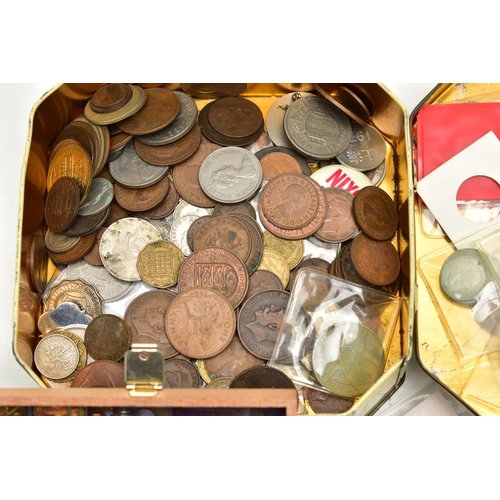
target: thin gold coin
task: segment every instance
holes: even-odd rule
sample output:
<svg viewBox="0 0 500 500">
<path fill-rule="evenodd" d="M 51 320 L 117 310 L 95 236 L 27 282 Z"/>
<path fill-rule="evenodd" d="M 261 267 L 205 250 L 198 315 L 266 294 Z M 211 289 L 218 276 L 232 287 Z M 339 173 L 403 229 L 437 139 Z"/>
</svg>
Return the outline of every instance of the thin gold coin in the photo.
<svg viewBox="0 0 500 500">
<path fill-rule="evenodd" d="M 298 240 L 287 240 L 276 236 L 267 230 L 264 230 L 263 237 L 264 248 L 272 248 L 281 254 L 287 262 L 290 270 L 294 268 L 299 264 L 303 257 L 304 251 L 304 241 L 300 239 Z"/>
<path fill-rule="evenodd" d="M 142 280 L 153 287 L 164 289 L 175 285 L 178 280 L 179 271 L 184 261 L 184 256 L 182 251 L 175 245 L 167 241 L 161 240 L 147 244 L 138 256 L 137 269 Z"/>
<path fill-rule="evenodd" d="M 268 247 L 264 247 L 262 258 L 257 270 L 265 270 L 270 271 L 277 275 L 282 283 L 285 289 L 290 279 L 290 271 L 288 263 L 284 256 L 276 250 Z"/>
</svg>

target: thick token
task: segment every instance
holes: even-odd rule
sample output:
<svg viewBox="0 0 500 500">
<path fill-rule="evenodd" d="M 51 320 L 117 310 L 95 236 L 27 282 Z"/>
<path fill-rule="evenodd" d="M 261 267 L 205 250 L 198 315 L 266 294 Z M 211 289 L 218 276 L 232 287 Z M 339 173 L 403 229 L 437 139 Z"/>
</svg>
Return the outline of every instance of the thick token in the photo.
<svg viewBox="0 0 500 500">
<path fill-rule="evenodd" d="M 129 102 L 132 96 L 132 90 L 129 85 L 121 83 L 112 83 L 102 87 L 96 91 L 90 100 L 90 106 L 93 111 L 97 113 L 106 113 L 117 110 Z"/>
</svg>

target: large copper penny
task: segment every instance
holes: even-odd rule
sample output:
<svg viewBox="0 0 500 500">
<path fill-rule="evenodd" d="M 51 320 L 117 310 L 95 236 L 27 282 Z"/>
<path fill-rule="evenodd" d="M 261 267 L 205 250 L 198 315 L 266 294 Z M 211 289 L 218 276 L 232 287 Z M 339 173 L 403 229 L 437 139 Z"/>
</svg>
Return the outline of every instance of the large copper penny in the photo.
<svg viewBox="0 0 500 500">
<path fill-rule="evenodd" d="M 233 252 L 244 262 L 250 254 L 251 246 L 250 236 L 242 221 L 234 217 L 228 216 L 220 216 L 218 217 L 213 217 L 198 228 L 194 236 L 193 249 L 195 251 L 208 247 L 217 247 L 224 248 Z"/>
<path fill-rule="evenodd" d="M 280 331 L 281 326 L 289 300 L 290 296 L 288 292 L 281 290 L 270 290 L 257 293 L 244 303 L 240 310 L 237 327 L 239 336 L 244 346 L 257 357 L 261 359 L 267 360 L 271 359 Z"/>
<path fill-rule="evenodd" d="M 170 186 L 167 195 L 161 203 L 155 207 L 149 210 L 142 212 L 144 216 L 150 219 L 154 219 L 155 220 L 164 218 L 173 213 L 179 202 L 180 197 L 178 192 L 172 180 L 169 176 Z"/>
<path fill-rule="evenodd" d="M 362 278 L 375 285 L 380 286 L 385 286 L 391 284 L 398 278 L 400 271 L 400 260 L 398 252 L 389 240 L 379 241 L 372 240 L 363 234 L 360 234 L 353 239 L 351 246 L 351 256 L 352 262 L 356 270 Z"/>
<path fill-rule="evenodd" d="M 199 227 L 209 220 L 211 220 L 211 215 L 204 215 L 206 216 L 201 216 L 192 222 L 187 231 L 186 236 L 186 240 L 189 247 L 192 252 L 194 249 L 194 237 Z"/>
<path fill-rule="evenodd" d="M 269 146 L 255 153 L 257 157 L 261 162 L 263 169 L 264 179 L 269 180 L 284 173 L 294 173 L 303 174 L 307 176 L 311 176 L 311 169 L 305 158 L 295 151 L 286 147 L 276 146 Z"/>
<path fill-rule="evenodd" d="M 250 216 L 243 213 L 238 213 L 236 212 L 231 215 L 241 221 L 248 232 L 250 237 L 250 253 L 244 262 L 249 275 L 256 271 L 262 259 L 264 246 L 261 230 L 256 220 Z"/>
<path fill-rule="evenodd" d="M 200 375 L 197 369 L 193 363 L 184 359 L 176 359 L 174 358 L 165 360 L 164 365 L 164 388 L 198 388 L 200 384 Z"/>
<path fill-rule="evenodd" d="M 234 213 L 247 215 L 256 220 L 256 214 L 255 210 L 249 201 L 244 200 L 244 201 L 237 203 L 219 203 L 214 207 L 213 216 L 226 215 L 232 214 Z"/>
<path fill-rule="evenodd" d="M 208 119 L 213 128 L 219 133 L 229 137 L 238 138 L 247 137 L 257 132 L 263 124 L 263 115 L 258 106 L 251 101 L 247 99 L 239 97 L 227 97 L 216 100 L 208 112 Z"/>
<path fill-rule="evenodd" d="M 61 177 L 55 181 L 47 196 L 45 206 L 45 220 L 49 228 L 56 233 L 61 233 L 68 229 L 74 221 L 77 214 L 80 201 L 80 192 L 78 184 L 75 179 L 68 177 Z"/>
<path fill-rule="evenodd" d="M 354 202 L 354 213 L 358 224 L 361 229 L 366 235 L 375 240 L 390 240 L 394 235 L 398 227 L 398 212 L 394 202 L 388 194 L 379 187 L 371 186 L 367 186 L 360 190 L 356 196 Z"/>
<path fill-rule="evenodd" d="M 314 235 L 322 240 L 327 242 L 338 243 L 346 241 L 354 237 L 359 230 L 358 226 L 355 219 L 353 210 L 354 196 L 346 190 L 339 188 L 324 188 L 324 192 L 327 202 L 327 214 L 324 223 Z"/>
<path fill-rule="evenodd" d="M 248 286 L 248 274 L 245 265 L 238 256 L 229 250 L 223 248 L 209 247 L 197 251 L 193 253 L 186 259 L 179 272 L 178 288 L 180 292 L 193 288 L 198 287 L 214 289 L 225 296 L 235 309 L 242 301 L 246 294 Z"/>
<path fill-rule="evenodd" d="M 181 353 L 191 358 L 204 359 L 217 355 L 228 346 L 234 335 L 236 322 L 234 310 L 229 301 L 219 292 L 210 288 L 194 288 L 182 292 L 173 300 L 168 309 L 165 320 L 167 335 L 173 346 Z"/>
<path fill-rule="evenodd" d="M 251 297 L 256 294 L 262 291 L 273 290 L 283 290 L 283 285 L 279 277 L 274 273 L 270 271 L 261 269 L 263 270 L 256 270 L 249 278 L 249 283 L 248 290 L 247 294 L 245 298 L 245 302 Z"/>
<path fill-rule="evenodd" d="M 176 296 L 174 293 L 166 290 L 150 290 L 136 297 L 128 306 L 124 314 L 124 320 L 128 327 L 131 335 L 131 343 L 153 343 L 157 345 L 157 349 L 162 352 L 164 358 L 170 358 L 178 354 L 168 339 L 165 328 L 165 316 L 169 306 Z"/>
<path fill-rule="evenodd" d="M 325 392 L 310 388 L 305 388 L 306 390 L 305 396 L 311 410 L 316 414 L 335 414 L 344 413 L 352 407 L 355 402 L 351 399 L 341 398 Z"/>
<path fill-rule="evenodd" d="M 125 379 L 124 366 L 120 363 L 114 361 L 104 360 L 91 362 L 80 371 L 70 386 L 76 388 L 81 387 L 93 388 L 94 387 L 117 387 L 122 388 L 126 387 Z"/>
<path fill-rule="evenodd" d="M 252 367 L 239 374 L 233 381 L 230 388 L 272 388 L 295 389 L 296 388 L 291 379 L 284 373 L 277 369 L 266 366 L 260 367 Z"/>
<path fill-rule="evenodd" d="M 85 332 L 84 341 L 90 356 L 95 360 L 105 360 L 118 361 L 122 359 L 130 346 L 130 333 L 126 324 L 120 317 L 110 314 L 103 314 L 94 318 L 87 327 Z"/>
<path fill-rule="evenodd" d="M 102 87 L 96 91 L 90 100 L 90 106 L 93 111 L 97 113 L 105 113 L 117 110 L 128 102 L 129 102 L 132 96 L 132 90 L 128 85 L 121 83 L 112 83 Z"/>
<path fill-rule="evenodd" d="M 144 161 L 153 165 L 162 166 L 171 166 L 176 165 L 186 160 L 194 154 L 200 145 L 201 139 L 201 130 L 196 123 L 191 130 L 186 135 L 174 142 L 161 146 L 148 146 L 137 141 L 133 141 L 138 156 Z"/>
<path fill-rule="evenodd" d="M 150 210 L 158 206 L 167 196 L 170 186 L 170 182 L 168 176 L 166 176 L 151 186 L 138 189 L 129 188 L 116 184 L 114 189 L 116 202 L 124 209 L 133 212 L 140 212 Z"/>
</svg>

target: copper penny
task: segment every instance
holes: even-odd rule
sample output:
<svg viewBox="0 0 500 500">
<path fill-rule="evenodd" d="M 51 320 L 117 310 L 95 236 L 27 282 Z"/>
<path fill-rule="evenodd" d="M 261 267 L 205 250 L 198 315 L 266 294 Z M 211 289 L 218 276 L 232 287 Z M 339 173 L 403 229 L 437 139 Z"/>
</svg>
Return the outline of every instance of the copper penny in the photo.
<svg viewBox="0 0 500 500">
<path fill-rule="evenodd" d="M 202 225 L 209 220 L 211 220 L 212 215 L 207 215 L 205 216 L 201 216 L 192 222 L 187 231 L 186 236 L 186 240 L 189 247 L 191 251 L 194 251 L 194 239 L 197 229 Z"/>
<path fill-rule="evenodd" d="M 179 202 L 179 194 L 174 184 L 173 180 L 169 177 L 170 182 L 170 186 L 167 195 L 161 203 L 155 207 L 149 210 L 143 212 L 143 215 L 150 219 L 161 219 L 173 213 Z"/>
<path fill-rule="evenodd" d="M 125 322 L 118 316 L 111 314 L 103 314 L 96 317 L 90 322 L 85 331 L 84 340 L 89 355 L 95 360 L 105 360 L 118 361 L 122 359 L 130 346 L 130 332 Z"/>
<path fill-rule="evenodd" d="M 195 154 L 185 161 L 178 164 L 173 168 L 172 175 L 174 182 L 179 193 L 183 199 L 196 206 L 207 208 L 213 207 L 218 203 L 206 195 L 200 185 L 199 178 L 199 172 L 201 165 L 208 155 L 222 147 L 218 145 L 209 143 L 201 143 Z"/>
<path fill-rule="evenodd" d="M 192 288 L 199 287 L 211 289 L 215 289 L 226 297 L 235 309 L 242 301 L 246 294 L 248 286 L 248 274 L 245 265 L 237 255 L 227 249 L 214 247 L 209 247 L 194 252 L 186 259 L 179 272 L 178 289 L 182 292 Z"/>
<path fill-rule="evenodd" d="M 256 271 L 263 257 L 264 246 L 262 234 L 259 226 L 256 220 L 249 216 L 243 213 L 236 213 L 236 212 L 231 215 L 241 221 L 248 232 L 250 239 L 250 251 L 248 256 L 244 262 L 248 272 L 250 275 Z"/>
<path fill-rule="evenodd" d="M 398 279 L 400 271 L 400 260 L 398 252 L 389 240 L 377 241 L 369 238 L 363 234 L 360 234 L 353 239 L 351 246 L 351 257 L 354 267 L 361 277 L 376 286 L 384 286 L 389 285 Z"/>
<path fill-rule="evenodd" d="M 108 217 L 103 225 L 107 227 L 111 225 L 119 220 L 128 216 L 128 211 L 124 210 L 114 199 L 110 205 L 110 211 Z"/>
<path fill-rule="evenodd" d="M 234 336 L 230 343 L 222 352 L 215 356 L 201 361 L 200 365 L 200 373 L 205 382 L 209 383 L 216 378 L 225 377 L 235 378 L 240 373 L 249 368 L 256 366 L 262 366 L 263 361 L 249 352 L 243 345 L 238 337 Z"/>
<path fill-rule="evenodd" d="M 272 146 L 259 150 L 256 154 L 257 158 L 261 161 L 263 168 L 264 179 L 269 180 L 278 175 L 285 173 L 300 173 L 310 177 L 311 173 L 311 169 L 305 158 L 292 149 L 280 146 Z"/>
<path fill-rule="evenodd" d="M 178 354 L 168 339 L 165 328 L 165 316 L 169 306 L 176 296 L 174 293 L 166 290 L 152 290 L 141 294 L 131 301 L 124 314 L 124 320 L 127 325 L 131 335 L 131 343 L 153 343 L 157 345 L 157 349 L 162 352 L 164 358 L 170 358 Z"/>
<path fill-rule="evenodd" d="M 102 226 L 96 233 L 96 238 L 94 244 L 90 250 L 83 258 L 88 264 L 95 266 L 103 266 L 103 264 L 100 257 L 99 248 L 101 238 L 108 226 Z"/>
<path fill-rule="evenodd" d="M 117 110 L 129 102 L 132 96 L 132 90 L 128 85 L 121 83 L 112 83 L 102 87 L 95 92 L 90 100 L 90 106 L 95 113 L 106 113 Z"/>
<path fill-rule="evenodd" d="M 296 389 L 291 379 L 286 374 L 279 370 L 268 366 L 264 366 L 260 367 L 253 367 L 246 370 L 236 377 L 231 384 L 230 388 L 273 388 Z"/>
<path fill-rule="evenodd" d="M 249 298 L 258 293 L 262 291 L 275 290 L 283 290 L 283 285 L 279 277 L 274 273 L 270 271 L 261 269 L 263 270 L 256 270 L 249 278 L 249 282 L 248 291 L 246 296 L 244 300 L 246 302 Z"/>
<path fill-rule="evenodd" d="M 281 326 L 290 297 L 290 293 L 282 290 L 267 290 L 255 294 L 242 305 L 238 318 L 237 330 L 240 338 L 244 346 L 257 357 L 261 359 L 267 360 L 271 359 L 280 331 Z"/>
<path fill-rule="evenodd" d="M 129 142 L 134 139 L 134 135 L 128 134 L 124 132 L 119 133 L 114 135 L 110 137 L 110 148 L 109 152 L 114 153 L 120 150 Z"/>
<path fill-rule="evenodd" d="M 327 202 L 327 213 L 325 221 L 318 231 L 316 231 L 315 236 L 322 240 L 327 242 L 338 243 L 346 241 L 354 237 L 359 230 L 353 211 L 354 196 L 345 189 L 337 188 L 324 188 L 324 192 Z"/>
<path fill-rule="evenodd" d="M 217 247 L 224 248 L 233 252 L 244 262 L 250 254 L 251 246 L 250 236 L 243 223 L 239 219 L 229 216 L 220 216 L 218 217 L 213 217 L 198 228 L 194 236 L 193 247 L 194 251 L 209 247 Z"/>
<path fill-rule="evenodd" d="M 54 183 L 46 198 L 45 209 L 45 220 L 48 227 L 55 233 L 62 233 L 72 225 L 76 217 L 80 203 L 80 190 L 77 181 L 70 177 L 60 177 Z"/>
<path fill-rule="evenodd" d="M 165 320 L 167 335 L 173 346 L 181 353 L 194 359 L 205 359 L 217 355 L 228 346 L 234 335 L 236 322 L 234 310 L 229 301 L 219 292 L 210 288 L 194 288 L 182 292 L 173 300 L 168 309 Z"/>
<path fill-rule="evenodd" d="M 204 99 L 213 99 L 233 96 L 237 96 L 244 92 L 247 87 L 247 83 L 181 83 L 181 89 L 194 97 Z"/>
<path fill-rule="evenodd" d="M 88 364 L 88 365 L 81 370 L 73 381 L 71 387 L 75 388 L 82 387 L 90 388 L 97 387 L 115 387 L 122 388 L 126 387 L 125 379 L 124 366 L 120 363 L 114 361 L 104 360 L 99 360 Z"/>
<path fill-rule="evenodd" d="M 354 213 L 358 224 L 362 231 L 372 239 L 381 241 L 384 240 L 390 240 L 394 235 L 398 227 L 398 212 L 394 202 L 388 194 L 380 188 L 375 186 L 368 186 L 361 189 L 357 194 L 354 201 Z"/>
<path fill-rule="evenodd" d="M 115 184 L 115 200 L 122 208 L 131 212 L 140 212 L 152 209 L 159 205 L 166 197 L 170 186 L 170 182 L 167 175 L 159 181 L 148 187 L 137 189 L 128 188 L 118 184 Z"/>
<path fill-rule="evenodd" d="M 327 212 L 327 208 L 326 199 L 321 187 L 316 183 L 314 183 L 314 187 L 317 192 L 319 198 L 318 209 L 313 220 L 304 226 L 296 229 L 285 229 L 278 226 L 269 220 L 264 213 L 262 203 L 258 202 L 258 211 L 259 217 L 264 227 L 266 227 L 270 232 L 279 237 L 285 239 L 304 239 L 315 233 L 321 226 L 324 222 Z"/>
<path fill-rule="evenodd" d="M 227 97 L 216 100 L 211 107 L 208 113 L 208 119 L 212 127 L 219 133 L 232 138 L 240 138 L 247 137 L 255 133 L 262 127 L 264 119 L 260 108 L 250 100 L 239 97 Z"/>
<path fill-rule="evenodd" d="M 337 414 L 346 412 L 354 405 L 354 401 L 350 399 L 341 398 L 325 392 L 310 388 L 306 388 L 305 396 L 312 411 L 316 414 L 322 414 L 326 413 Z"/>
<path fill-rule="evenodd" d="M 174 142 L 161 146 L 148 146 L 137 141 L 134 141 L 135 148 L 138 156 L 144 161 L 153 165 L 162 166 L 171 166 L 176 165 L 186 160 L 194 154 L 200 145 L 201 139 L 201 130 L 196 123 L 191 130 L 186 135 Z"/>
<path fill-rule="evenodd" d="M 244 214 L 256 219 L 256 212 L 251 203 L 246 200 L 238 203 L 219 203 L 214 207 L 213 216 L 228 215 L 234 213 Z"/>
<path fill-rule="evenodd" d="M 69 250 L 65 252 L 61 252 L 57 253 L 49 251 L 48 250 L 48 254 L 52 261 L 57 264 L 61 264 L 65 265 L 76 261 L 84 257 L 92 248 L 96 240 L 96 233 L 94 232 L 82 237 L 74 247 Z"/>
<path fill-rule="evenodd" d="M 140 252 L 137 259 L 137 269 L 142 280 L 152 287 L 164 289 L 174 286 L 177 282 L 180 268 L 184 261 L 184 256 L 182 251 L 175 245 L 168 241 L 161 240 L 148 243 Z"/>
<path fill-rule="evenodd" d="M 173 122 L 178 115 L 180 110 L 180 102 L 178 97 L 174 91 L 164 88 L 150 88 L 146 90 L 146 94 L 159 100 L 167 107 L 168 111 L 168 118 L 169 122 L 168 125 Z"/>
<path fill-rule="evenodd" d="M 165 127 L 173 121 L 177 115 L 179 108 L 179 103 L 177 97 L 173 92 L 163 89 L 166 92 L 172 95 L 176 99 L 167 105 L 164 101 L 159 99 L 158 96 L 153 94 L 153 91 L 158 89 L 145 89 L 146 99 L 145 103 L 139 111 L 130 117 L 116 123 L 122 132 L 133 135 L 146 135 L 157 131 Z M 176 108 L 171 105 L 176 102 L 178 103 Z"/>
<path fill-rule="evenodd" d="M 187 360 L 181 359 L 167 359 L 164 363 L 164 388 L 198 388 L 200 385 L 200 375 L 197 369 L 193 363 Z"/>
</svg>

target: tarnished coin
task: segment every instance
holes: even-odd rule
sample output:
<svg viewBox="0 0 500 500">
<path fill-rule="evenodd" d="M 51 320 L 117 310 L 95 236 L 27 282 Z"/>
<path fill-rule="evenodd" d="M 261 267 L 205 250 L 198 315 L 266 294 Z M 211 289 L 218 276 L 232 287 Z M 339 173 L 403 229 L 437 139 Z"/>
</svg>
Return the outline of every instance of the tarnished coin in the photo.
<svg viewBox="0 0 500 500">
<path fill-rule="evenodd" d="M 164 388 L 198 388 L 200 385 L 200 375 L 194 364 L 187 360 L 181 359 L 167 359 L 164 363 Z"/>
<path fill-rule="evenodd" d="M 219 133 L 229 137 L 240 138 L 250 136 L 260 130 L 263 124 L 263 117 L 260 108 L 250 100 L 239 97 L 227 97 L 218 99 L 212 105 L 208 113 L 208 119 L 213 128 Z"/>
<path fill-rule="evenodd" d="M 61 252 L 57 252 L 48 251 L 48 255 L 54 263 L 65 265 L 76 261 L 83 258 L 92 248 L 96 240 L 96 232 L 84 236 L 78 237 L 75 245 L 68 250 Z"/>
<path fill-rule="evenodd" d="M 169 306 L 176 296 L 174 293 L 166 290 L 152 290 L 141 294 L 134 299 L 128 306 L 124 314 L 124 320 L 128 327 L 131 335 L 131 344 L 138 343 L 153 343 L 157 345 L 157 349 L 163 354 L 164 358 L 170 358 L 179 353 L 171 344 L 167 336 L 165 328 L 165 316 Z"/>
<path fill-rule="evenodd" d="M 250 251 L 248 256 L 244 262 L 248 272 L 250 275 L 255 272 L 262 259 L 264 245 L 260 227 L 255 219 L 244 213 L 236 213 L 236 212 L 231 215 L 240 220 L 248 232 L 250 239 Z"/>
<path fill-rule="evenodd" d="M 354 400 L 337 397 L 322 391 L 310 388 L 306 388 L 305 397 L 309 406 L 314 413 L 315 414 L 326 414 L 330 413 L 335 414 L 343 413 L 349 410 L 354 405 Z"/>
<path fill-rule="evenodd" d="M 95 92 L 89 102 L 92 110 L 97 113 L 106 113 L 114 111 L 122 107 L 129 102 L 132 96 L 132 89 L 128 85 L 121 83 L 111 83 L 102 87 Z"/>
<path fill-rule="evenodd" d="M 207 215 L 206 216 L 202 216 L 193 221 L 189 227 L 186 235 L 187 243 L 191 251 L 195 250 L 194 249 L 194 237 L 199 227 L 209 220 L 211 220 L 211 216 Z"/>
<path fill-rule="evenodd" d="M 174 348 L 186 356 L 196 359 L 205 359 L 216 355 L 226 348 L 234 335 L 236 320 L 234 310 L 229 301 L 219 292 L 210 288 L 194 288 L 182 292 L 173 300 L 168 309 L 165 320 L 167 335 Z"/>
<path fill-rule="evenodd" d="M 34 356 L 34 361 L 37 368 L 41 374 L 55 380 L 63 379 L 72 374 L 78 365 L 79 359 L 79 353 L 77 345 L 69 338 L 61 334 L 54 334 L 41 339 L 35 349 Z"/>
<path fill-rule="evenodd" d="M 172 180 L 169 176 L 170 186 L 167 195 L 161 203 L 155 207 L 142 213 L 149 219 L 153 219 L 158 220 L 166 217 L 173 213 L 179 202 L 179 194 Z"/>
<path fill-rule="evenodd" d="M 102 265 L 98 266 L 92 265 L 83 260 L 79 260 L 69 264 L 67 268 L 68 275 L 70 279 L 83 279 L 88 283 L 92 285 L 98 290 L 99 294 L 105 302 L 112 302 L 118 300 L 128 293 L 132 287 L 133 283 L 118 279 L 108 272 Z"/>
<path fill-rule="evenodd" d="M 224 97 L 237 96 L 244 92 L 247 87 L 247 83 L 181 83 L 181 89 L 194 97 L 204 99 L 215 99 Z"/>
<path fill-rule="evenodd" d="M 229 377 L 219 377 L 219 378 L 212 380 L 206 387 L 206 388 L 215 389 L 228 389 L 233 379 Z"/>
<path fill-rule="evenodd" d="M 354 237 L 359 230 L 359 227 L 356 222 L 353 210 L 354 196 L 346 190 L 339 188 L 324 188 L 324 192 L 327 202 L 327 214 L 323 225 L 316 231 L 315 236 L 327 242 L 338 243 L 346 241 Z"/>
<path fill-rule="evenodd" d="M 170 182 L 167 175 L 153 185 L 143 188 L 135 189 L 129 188 L 119 185 L 115 185 L 115 198 L 117 203 L 123 208 L 131 212 L 140 212 L 150 210 L 158 206 L 167 196 L 170 186 Z"/>
<path fill-rule="evenodd" d="M 114 194 L 113 185 L 109 180 L 99 177 L 97 177 L 92 180 L 91 184 L 90 191 L 85 201 L 78 210 L 78 215 L 83 216 L 93 216 L 100 213 L 108 207 L 113 199 Z"/>
<path fill-rule="evenodd" d="M 386 143 L 381 133 L 371 126 L 364 126 L 352 120 L 351 122 L 352 132 L 352 137 L 348 146 L 341 154 L 336 157 L 339 162 L 349 167 L 362 171 L 368 171 L 376 168 L 385 160 L 387 149 Z"/>
<path fill-rule="evenodd" d="M 352 240 L 351 249 L 351 256 L 352 262 L 356 270 L 361 277 L 373 284 L 379 286 L 391 285 L 398 277 L 400 272 L 400 260 L 398 252 L 389 240 L 377 241 L 370 239 L 363 234 L 359 234 Z"/>
<path fill-rule="evenodd" d="M 213 289 L 225 296 L 235 309 L 242 301 L 246 294 L 248 286 L 248 274 L 245 265 L 238 256 L 229 250 L 217 247 L 209 247 L 197 251 L 193 253 L 186 259 L 179 272 L 178 288 L 180 292 L 199 287 Z"/>
<path fill-rule="evenodd" d="M 51 252 L 56 253 L 62 253 L 70 250 L 76 246 L 81 239 L 81 237 L 69 237 L 63 234 L 55 233 L 48 228 L 44 239 L 46 248 Z"/>
<path fill-rule="evenodd" d="M 260 292 L 254 295 L 242 305 L 238 318 L 237 328 L 240 339 L 242 343 L 252 354 L 261 359 L 267 360 L 271 359 L 280 331 L 281 326 L 290 297 L 290 293 L 282 290 L 271 290 Z"/>
<path fill-rule="evenodd" d="M 390 240 L 394 235 L 398 227 L 398 212 L 394 202 L 390 196 L 379 187 L 369 186 L 360 190 L 356 196 L 353 205 L 355 218 L 360 228 L 366 235 L 375 240 Z"/>
<path fill-rule="evenodd" d="M 242 148 L 238 147 L 226 147 L 211 153 L 204 161 L 201 166 L 199 174 L 200 185 L 207 195 L 218 202 L 227 203 L 237 203 L 251 198 L 258 190 L 262 181 L 262 168 L 260 162 L 253 154 Z"/>
<path fill-rule="evenodd" d="M 290 277 L 290 269 L 287 261 L 283 255 L 273 248 L 269 247 L 264 247 L 261 261 L 258 266 L 257 270 L 267 270 L 272 272 L 276 274 L 280 279 L 284 288 L 286 287 L 289 281 Z"/>
<path fill-rule="evenodd" d="M 137 269 L 137 257 L 139 253 L 149 242 L 161 239 L 160 234 L 154 226 L 145 220 L 129 217 L 120 220 L 109 226 L 101 239 L 100 246 L 100 254 L 104 267 L 114 276 L 119 279 L 126 281 L 138 281 L 141 279 Z"/>
<path fill-rule="evenodd" d="M 244 214 L 249 216 L 254 219 L 256 219 L 256 212 L 251 203 L 245 200 L 239 203 L 218 203 L 214 208 L 213 212 L 213 216 L 226 215 L 235 213 Z"/>
<path fill-rule="evenodd" d="M 486 268 L 478 250 L 470 248 L 457 250 L 448 257 L 443 264 L 440 271 L 440 284 L 443 291 L 449 298 L 455 302 L 466 304 L 474 304 L 487 283 L 492 280 L 491 276 Z"/>
<path fill-rule="evenodd" d="M 174 91 L 174 93 L 177 97 L 179 102 L 179 111 L 173 122 L 164 128 L 152 134 L 137 136 L 136 139 L 140 142 L 147 145 L 154 146 L 166 145 L 179 139 L 189 132 L 196 122 L 198 115 L 197 107 L 195 101 L 188 95 L 182 92 Z"/>
<path fill-rule="evenodd" d="M 295 386 L 289 377 L 280 370 L 266 366 L 262 366 L 260 367 L 252 367 L 239 374 L 232 382 L 230 388 L 271 388 L 296 389 Z"/>
<path fill-rule="evenodd" d="M 153 287 L 162 289 L 174 286 L 177 282 L 180 268 L 184 261 L 184 256 L 182 251 L 173 243 L 161 240 L 162 241 L 151 242 L 146 245 L 139 253 L 137 260 L 137 269 L 142 280 Z"/>
<path fill-rule="evenodd" d="M 292 103 L 285 113 L 284 126 L 286 134 L 295 148 L 306 156 L 320 160 L 332 158 L 343 152 L 347 147 L 351 139 L 352 132 L 350 120 L 345 114 L 324 98 L 314 96 L 304 99 L 300 99 Z"/>
<path fill-rule="evenodd" d="M 303 240 L 287 240 L 276 236 L 266 230 L 263 235 L 264 248 L 270 248 L 275 250 L 284 257 L 288 264 L 290 270 L 296 267 L 302 259 L 304 254 L 304 244 Z"/>
<path fill-rule="evenodd" d="M 42 334 L 46 334 L 54 330 L 63 328 L 69 325 L 78 324 L 88 325 L 93 318 L 81 310 L 77 304 L 70 302 L 64 302 L 59 304 L 56 308 L 42 314 L 39 318 L 37 324 L 39 330 Z"/>
<path fill-rule="evenodd" d="M 95 317 L 87 327 L 84 340 L 89 354 L 94 360 L 105 360 L 118 361 L 122 359 L 130 346 L 130 333 L 126 324 L 120 317 L 112 314 L 104 314 Z"/>
<path fill-rule="evenodd" d="M 232 379 L 240 373 L 248 368 L 255 366 L 262 366 L 263 360 L 255 356 L 245 348 L 237 336 L 234 336 L 229 345 L 222 352 L 215 356 L 198 362 L 201 376 L 206 383 L 210 383 L 213 380 L 222 377 L 228 377 Z"/>
<path fill-rule="evenodd" d="M 243 302 L 245 302 L 251 297 L 257 293 L 262 291 L 273 290 L 283 290 L 283 285 L 279 277 L 273 272 L 266 270 L 257 270 L 249 276 L 249 284 L 247 294 Z"/>
<path fill-rule="evenodd" d="M 48 227 L 55 233 L 62 233 L 72 225 L 79 209 L 80 199 L 80 190 L 77 181 L 71 177 L 60 177 L 55 181 L 46 198 L 45 207 L 45 220 Z"/>
<path fill-rule="evenodd" d="M 69 228 L 64 231 L 64 234 L 70 237 L 79 236 L 84 236 L 96 232 L 99 228 L 103 226 L 107 219 L 110 211 L 110 207 L 109 206 L 101 212 L 95 215 L 89 216 L 83 216 L 77 215 L 73 223 Z"/>
<path fill-rule="evenodd" d="M 105 360 L 101 360 L 90 363 L 80 371 L 76 378 L 73 381 L 72 386 L 73 388 L 82 387 L 92 388 L 93 387 L 117 387 L 122 388 L 126 387 L 124 368 L 123 364 L 113 361 Z"/>
</svg>

